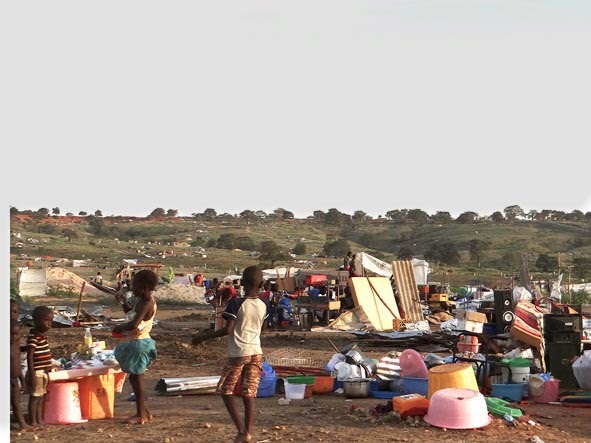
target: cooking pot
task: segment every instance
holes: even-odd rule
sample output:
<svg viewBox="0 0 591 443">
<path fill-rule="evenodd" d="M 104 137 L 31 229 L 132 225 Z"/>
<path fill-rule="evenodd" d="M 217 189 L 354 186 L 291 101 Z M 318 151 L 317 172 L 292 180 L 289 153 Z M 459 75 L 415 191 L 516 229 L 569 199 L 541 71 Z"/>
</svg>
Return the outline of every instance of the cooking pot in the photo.
<svg viewBox="0 0 591 443">
<path fill-rule="evenodd" d="M 364 359 L 364 357 L 359 351 L 355 350 L 349 350 L 345 355 L 346 358 L 345 361 L 351 364 L 361 364 Z"/>
<path fill-rule="evenodd" d="M 364 367 L 368 372 L 370 377 L 377 373 L 377 365 L 375 361 L 373 359 L 369 358 L 364 358 L 360 363 L 360 365 Z"/>
<path fill-rule="evenodd" d="M 369 396 L 371 379 L 350 379 L 348 380 L 344 380 L 343 385 L 344 393 L 345 397 L 350 398 L 366 398 Z"/>
</svg>

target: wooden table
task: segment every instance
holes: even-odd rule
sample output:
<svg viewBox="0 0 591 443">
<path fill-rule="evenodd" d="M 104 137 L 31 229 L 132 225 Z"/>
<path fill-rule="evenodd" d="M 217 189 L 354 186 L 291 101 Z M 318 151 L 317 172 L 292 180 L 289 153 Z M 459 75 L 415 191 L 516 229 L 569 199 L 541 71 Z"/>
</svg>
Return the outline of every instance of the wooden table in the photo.
<svg viewBox="0 0 591 443">
<path fill-rule="evenodd" d="M 316 311 L 324 311 L 323 319 L 322 323 L 328 324 L 330 321 L 329 311 L 336 310 L 340 310 L 341 306 L 341 300 L 331 300 L 327 297 L 305 296 L 299 296 L 295 301 L 296 316 L 300 314 L 300 309 L 304 308 L 313 313 Z M 315 315 L 314 315 L 310 324 L 311 327 L 314 321 Z"/>
</svg>

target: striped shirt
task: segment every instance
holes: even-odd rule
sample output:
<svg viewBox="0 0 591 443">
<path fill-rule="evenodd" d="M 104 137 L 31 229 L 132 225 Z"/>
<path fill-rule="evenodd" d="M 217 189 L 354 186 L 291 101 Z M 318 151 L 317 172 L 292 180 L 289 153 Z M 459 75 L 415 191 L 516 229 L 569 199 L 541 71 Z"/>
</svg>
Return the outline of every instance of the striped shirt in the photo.
<svg viewBox="0 0 591 443">
<path fill-rule="evenodd" d="M 48 342 L 47 337 L 32 327 L 27 338 L 27 349 L 34 348 L 33 365 L 33 370 L 50 370 L 52 363 L 52 358 Z"/>
</svg>

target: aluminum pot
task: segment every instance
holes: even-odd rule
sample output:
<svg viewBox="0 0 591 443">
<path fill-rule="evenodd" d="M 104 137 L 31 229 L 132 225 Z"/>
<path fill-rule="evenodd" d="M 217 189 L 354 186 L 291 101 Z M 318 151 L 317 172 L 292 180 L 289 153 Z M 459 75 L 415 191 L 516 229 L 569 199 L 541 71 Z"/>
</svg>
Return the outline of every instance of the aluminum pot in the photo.
<svg viewBox="0 0 591 443">
<path fill-rule="evenodd" d="M 359 351 L 355 350 L 349 350 L 345 355 L 346 358 L 345 361 L 351 364 L 361 364 L 364 359 L 364 357 Z"/>
<path fill-rule="evenodd" d="M 371 379 L 349 379 L 344 381 L 343 380 L 343 385 L 344 393 L 345 397 L 350 398 L 366 398 L 369 396 Z"/>
<path fill-rule="evenodd" d="M 364 358 L 360 363 L 361 366 L 365 367 L 370 375 L 370 377 L 376 374 L 377 370 L 377 365 L 375 361 L 373 359 L 369 358 Z"/>
</svg>

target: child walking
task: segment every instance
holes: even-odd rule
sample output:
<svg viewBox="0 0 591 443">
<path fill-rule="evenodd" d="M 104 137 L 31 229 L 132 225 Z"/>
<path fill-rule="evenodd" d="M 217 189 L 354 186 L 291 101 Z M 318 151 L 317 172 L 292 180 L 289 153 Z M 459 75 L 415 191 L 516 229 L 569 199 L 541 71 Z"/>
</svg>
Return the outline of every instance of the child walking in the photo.
<svg viewBox="0 0 591 443">
<path fill-rule="evenodd" d="M 260 336 L 270 312 L 269 300 L 259 298 L 259 293 L 263 283 L 262 271 L 255 266 L 250 266 L 243 271 L 242 282 L 245 292 L 245 297 L 234 297 L 229 301 L 223 316 L 226 321 L 225 327 L 216 331 L 199 334 L 195 334 L 192 339 L 192 344 L 197 345 L 208 339 L 228 335 L 228 361 L 222 372 L 216 391 L 220 393 L 230 416 L 237 429 L 238 433 L 234 439 L 234 443 L 243 443 L 251 441 L 254 421 L 254 402 L 262 372 L 263 356 L 261 345 Z M 237 382 L 241 381 L 241 391 L 244 407 L 244 421 L 240 416 L 234 395 Z"/>
<path fill-rule="evenodd" d="M 46 306 L 36 306 L 32 313 L 32 317 L 34 326 L 29 332 L 27 339 L 27 360 L 28 368 L 26 378 L 27 393 L 30 395 L 28 407 L 29 419 L 29 423 L 32 427 L 44 429 L 45 425 L 43 418 L 43 412 L 44 398 L 47 393 L 47 387 L 49 380 L 48 373 L 52 365 L 52 358 L 46 333 L 51 329 L 54 315 L 52 310 Z"/>
<path fill-rule="evenodd" d="M 21 351 L 20 340 L 21 330 L 20 325 L 17 320 L 11 318 L 10 325 L 10 398 L 13 415 L 18 422 L 21 431 L 29 431 L 35 429 L 25 422 L 21 403 L 22 393 L 24 392 L 25 382 L 21 362 Z"/>
<path fill-rule="evenodd" d="M 154 418 L 147 405 L 145 388 L 144 373 L 147 368 L 157 357 L 155 342 L 150 336 L 157 309 L 157 304 L 152 294 L 158 284 L 158 277 L 153 271 L 145 269 L 140 271 L 134 275 L 131 286 L 133 293 L 138 299 L 133 307 L 124 298 L 121 302 L 124 311 L 131 318 L 128 322 L 116 325 L 112 330 L 114 334 L 121 337 L 121 342 L 114 348 L 114 354 L 122 370 L 129 374 L 129 380 L 135 396 L 136 408 L 136 415 L 124 420 L 129 424 L 146 424 Z"/>
</svg>

